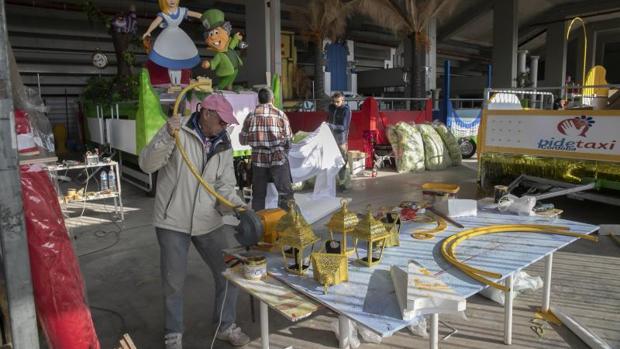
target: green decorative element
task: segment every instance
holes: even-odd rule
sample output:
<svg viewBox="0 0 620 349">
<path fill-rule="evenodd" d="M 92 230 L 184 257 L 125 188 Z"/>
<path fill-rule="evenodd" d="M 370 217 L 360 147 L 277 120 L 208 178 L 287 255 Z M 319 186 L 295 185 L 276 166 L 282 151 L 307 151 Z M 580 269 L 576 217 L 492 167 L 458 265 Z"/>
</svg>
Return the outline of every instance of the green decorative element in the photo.
<svg viewBox="0 0 620 349">
<path fill-rule="evenodd" d="M 159 97 L 151 85 L 147 69 L 142 69 L 140 75 L 140 83 L 139 104 L 138 111 L 136 115 L 136 154 L 139 154 L 143 147 L 148 144 L 153 137 L 166 122 L 167 118 L 163 112 L 160 103 Z"/>
<path fill-rule="evenodd" d="M 123 77 L 116 76 L 114 77 L 92 77 L 88 79 L 82 98 L 84 103 L 92 103 L 104 106 L 109 106 L 123 101 L 136 100 L 138 97 L 139 82 L 137 74 L 133 76 Z"/>
<path fill-rule="evenodd" d="M 280 78 L 278 74 L 274 74 L 272 78 L 272 89 L 274 96 L 274 103 L 273 103 L 277 108 L 282 109 L 282 98 L 281 93 Z"/>
<path fill-rule="evenodd" d="M 246 157 L 251 156 L 251 149 L 246 149 L 248 150 L 234 150 L 233 153 L 233 157 Z"/>
<path fill-rule="evenodd" d="M 222 25 L 225 21 L 225 17 L 224 13 L 220 10 L 216 9 L 210 9 L 202 13 L 201 21 L 206 30 L 210 30 L 217 27 Z"/>
</svg>

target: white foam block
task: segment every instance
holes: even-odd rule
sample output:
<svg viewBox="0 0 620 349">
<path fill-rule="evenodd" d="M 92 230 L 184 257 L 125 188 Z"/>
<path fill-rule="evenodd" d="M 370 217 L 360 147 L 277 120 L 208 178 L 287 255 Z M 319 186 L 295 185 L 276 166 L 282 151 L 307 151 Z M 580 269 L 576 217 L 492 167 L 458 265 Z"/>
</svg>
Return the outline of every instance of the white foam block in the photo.
<svg viewBox="0 0 620 349">
<path fill-rule="evenodd" d="M 449 199 L 444 201 L 436 202 L 433 206 L 434 208 L 446 216 L 456 218 L 456 217 L 475 216 L 477 215 L 477 203 L 475 200 L 465 199 Z"/>
<path fill-rule="evenodd" d="M 465 310 L 466 306 L 466 302 L 465 298 L 457 294 L 441 280 L 435 277 L 426 269 L 413 262 L 409 262 L 407 272 L 396 266 L 392 266 L 390 270 L 401 312 L 404 320 L 410 320 L 417 316 L 436 313 L 457 313 Z"/>
</svg>

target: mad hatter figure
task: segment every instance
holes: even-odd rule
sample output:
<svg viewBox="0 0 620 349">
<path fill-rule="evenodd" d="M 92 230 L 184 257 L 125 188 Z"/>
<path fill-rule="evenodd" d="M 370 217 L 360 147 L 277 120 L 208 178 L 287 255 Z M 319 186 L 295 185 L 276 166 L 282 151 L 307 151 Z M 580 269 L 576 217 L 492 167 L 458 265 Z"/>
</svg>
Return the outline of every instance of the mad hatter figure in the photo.
<svg viewBox="0 0 620 349">
<path fill-rule="evenodd" d="M 149 54 L 149 59 L 158 65 L 168 68 L 171 85 L 177 87 L 181 84 L 181 69 L 191 69 L 200 63 L 200 58 L 196 46 L 192 40 L 179 26 L 183 20 L 188 17 L 201 18 L 201 14 L 197 12 L 191 11 L 184 7 L 179 7 L 179 0 L 158 0 L 161 11 L 153 21 L 143 36 L 143 40 L 151 36 L 151 32 L 160 24 L 164 29 L 156 39 L 152 49 Z"/>
<path fill-rule="evenodd" d="M 238 73 L 239 66 L 242 66 L 242 61 L 235 50 L 241 41 L 242 37 L 240 33 L 235 33 L 233 37 L 230 36 L 232 28 L 230 22 L 225 21 L 225 17 L 222 11 L 215 9 L 211 9 L 204 12 L 201 18 L 203 25 L 206 29 L 205 36 L 205 41 L 209 48 L 216 52 L 212 60 L 204 60 L 201 66 L 205 69 L 210 68 L 215 71 L 219 81 L 217 85 L 217 89 L 232 89 L 232 85 Z"/>
</svg>

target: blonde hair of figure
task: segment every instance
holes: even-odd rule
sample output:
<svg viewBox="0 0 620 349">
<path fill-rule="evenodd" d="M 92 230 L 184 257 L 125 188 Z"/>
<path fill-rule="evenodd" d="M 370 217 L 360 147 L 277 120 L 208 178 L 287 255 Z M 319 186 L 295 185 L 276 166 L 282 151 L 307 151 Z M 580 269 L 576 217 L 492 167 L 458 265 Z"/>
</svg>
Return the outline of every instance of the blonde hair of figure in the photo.
<svg viewBox="0 0 620 349">
<path fill-rule="evenodd" d="M 168 4 L 167 0 L 158 0 L 159 7 L 161 11 L 167 14 L 169 14 L 171 9 L 170 8 L 168 5 Z M 180 1 L 177 2 L 177 8 L 180 4 Z"/>
</svg>

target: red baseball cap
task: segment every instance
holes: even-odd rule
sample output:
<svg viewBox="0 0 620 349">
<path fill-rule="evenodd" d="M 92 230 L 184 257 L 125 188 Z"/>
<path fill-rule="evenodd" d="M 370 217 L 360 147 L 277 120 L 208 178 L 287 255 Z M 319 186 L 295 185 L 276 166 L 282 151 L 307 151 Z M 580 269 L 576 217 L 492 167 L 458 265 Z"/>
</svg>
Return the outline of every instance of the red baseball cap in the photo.
<svg viewBox="0 0 620 349">
<path fill-rule="evenodd" d="M 211 94 L 204 99 L 201 104 L 202 108 L 207 108 L 205 109 L 216 111 L 221 119 L 225 122 L 229 124 L 239 124 L 239 123 L 233 113 L 233 109 L 230 103 L 227 101 L 225 97 L 219 94 Z"/>
</svg>

